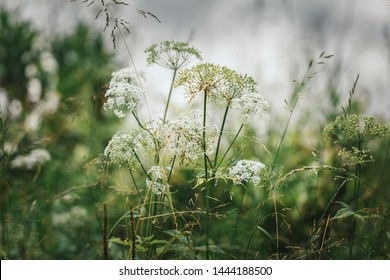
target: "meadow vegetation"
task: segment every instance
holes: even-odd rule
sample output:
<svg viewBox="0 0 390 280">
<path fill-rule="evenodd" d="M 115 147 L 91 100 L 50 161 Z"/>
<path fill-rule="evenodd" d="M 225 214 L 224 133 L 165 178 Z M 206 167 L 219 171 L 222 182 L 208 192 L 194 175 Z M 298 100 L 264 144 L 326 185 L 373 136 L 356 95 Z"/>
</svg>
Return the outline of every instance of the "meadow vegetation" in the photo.
<svg viewBox="0 0 390 280">
<path fill-rule="evenodd" d="M 284 105 L 288 113 L 287 118 L 275 116 L 257 81 L 252 77 L 224 66 L 203 61 L 201 51 L 185 42 L 163 41 L 146 47 L 146 64 L 124 67 L 115 62 L 114 51 L 108 51 L 101 34 L 81 23 L 71 33 L 48 39 L 28 22 L 18 19 L 15 13 L 1 8 L 0 13 L 0 157 L 1 259 L 390 259 L 390 219 L 389 126 L 384 121 L 365 114 L 364 105 L 356 101 L 359 90 L 359 75 L 351 83 L 351 91 L 329 93 L 332 110 L 324 113 L 323 122 L 313 123 L 311 116 L 298 110 L 300 101 L 311 94 L 311 80 L 321 78 L 321 70 L 332 62 L 333 55 L 323 52 L 308 60 L 305 72 L 297 74 L 288 99 Z M 137 69 L 151 67 L 170 73 L 172 77 L 162 104 L 149 102 L 147 91 Z M 119 1 L 80 1 L 87 5 L 101 5 L 97 18 L 104 18 L 114 45 L 125 44 L 121 31 L 129 31 L 128 23 L 112 16 L 110 6 L 126 4 Z M 176 95 L 184 95 L 188 103 L 186 107 L 171 109 Z M 138 10 L 141 16 L 154 20 L 159 20 L 155 14 Z M 340 104 L 338 96 L 348 96 L 348 104 Z M 293 117 L 300 119 L 293 125 Z"/>
</svg>

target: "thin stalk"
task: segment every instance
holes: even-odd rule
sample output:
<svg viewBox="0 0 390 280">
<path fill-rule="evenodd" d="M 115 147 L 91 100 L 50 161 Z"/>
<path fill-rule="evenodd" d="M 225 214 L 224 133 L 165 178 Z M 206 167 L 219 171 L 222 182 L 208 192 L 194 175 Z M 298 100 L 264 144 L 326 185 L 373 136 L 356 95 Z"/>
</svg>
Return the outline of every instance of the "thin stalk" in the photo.
<svg viewBox="0 0 390 280">
<path fill-rule="evenodd" d="M 276 165 L 277 160 L 282 146 L 282 144 L 285 138 L 288 128 L 290 124 L 293 113 L 297 104 L 297 102 L 299 98 L 297 97 L 291 110 L 290 109 L 290 114 L 283 132 L 275 155 L 274 160 L 272 164 L 272 171 L 273 171 Z"/>
<path fill-rule="evenodd" d="M 241 132 L 241 129 L 242 131 L 244 125 L 242 123 L 241 125 L 235 136 L 227 149 L 219 162 L 216 166 L 216 168 L 217 170 L 222 163 L 225 158 L 233 145 L 236 140 Z"/>
<path fill-rule="evenodd" d="M 169 187 L 167 187 L 167 191 L 166 195 L 168 200 L 169 206 L 170 207 L 173 220 L 175 227 L 176 231 L 178 229 L 178 225 L 175 214 L 175 210 L 173 204 L 171 195 Z"/>
<path fill-rule="evenodd" d="M 128 54 L 132 65 L 136 74 L 139 85 L 139 87 L 143 90 L 142 82 L 141 81 L 138 70 L 137 70 L 135 62 L 132 55 L 129 47 L 124 37 L 121 29 L 119 28 L 118 27 L 119 32 L 125 46 L 126 50 Z M 145 95 L 143 95 L 146 107 L 148 113 L 149 119 L 152 119 L 149 107 Z"/>
<path fill-rule="evenodd" d="M 154 195 L 150 188 L 148 190 L 148 195 L 150 195 L 150 199 L 148 213 L 148 217 L 146 228 L 146 237 L 150 236 L 151 232 L 151 218 L 149 217 L 155 216 L 151 214 L 154 213 L 154 206 L 153 199 Z M 144 204 L 145 206 L 146 204 L 146 200 Z M 147 199 L 147 196 L 146 197 Z"/>
<path fill-rule="evenodd" d="M 279 225 L 278 212 L 277 208 L 276 197 L 274 188 L 271 188 L 272 196 L 274 207 L 275 222 L 276 238 L 277 260 L 279 260 L 279 251 L 280 247 L 279 240 Z"/>
<path fill-rule="evenodd" d="M 109 259 L 108 250 L 108 224 L 107 207 L 105 203 L 103 205 L 103 243 L 103 257 L 106 261 L 107 260 Z"/>
<path fill-rule="evenodd" d="M 361 183 L 361 163 L 357 163 L 355 171 L 355 175 L 358 179 L 355 179 L 355 204 L 354 211 L 356 212 L 358 209 L 358 205 L 360 193 Z M 349 251 L 349 259 L 352 259 L 354 242 L 355 242 L 355 233 L 357 224 L 357 220 L 355 219 L 354 218 L 353 222 L 351 240 Z M 358 141 L 358 149 L 361 150 L 362 146 L 362 141 Z"/>
<path fill-rule="evenodd" d="M 131 207 L 130 212 L 130 231 L 131 245 L 131 249 L 130 256 L 131 260 L 135 260 L 136 258 L 136 236 L 134 220 L 133 210 Z"/>
<path fill-rule="evenodd" d="M 240 217 L 241 210 L 243 203 L 246 190 L 246 188 L 247 187 L 243 186 L 242 196 L 241 199 L 237 215 L 234 227 L 234 229 L 230 244 L 230 246 L 232 246 L 234 238 L 236 233 L 239 220 L 239 215 Z"/>
<path fill-rule="evenodd" d="M 129 172 L 133 182 L 135 188 L 138 196 L 139 196 L 140 200 L 143 201 L 144 199 L 141 194 L 139 190 L 138 185 L 132 172 L 130 168 L 128 168 Z"/>
<path fill-rule="evenodd" d="M 132 113 L 139 126 L 150 134 L 153 140 L 156 150 L 157 151 L 161 150 L 160 149 L 160 145 L 158 141 L 159 140 L 156 140 L 153 134 L 149 129 L 145 128 L 143 124 L 140 121 L 137 115 L 133 111 Z M 155 164 L 158 165 L 160 160 L 158 151 L 155 156 Z"/>
<path fill-rule="evenodd" d="M 168 97 L 166 104 L 165 111 L 164 109 L 163 123 L 167 122 L 166 121 L 167 114 L 170 102 L 173 89 L 173 85 L 175 80 L 178 68 L 174 68 L 173 71 L 174 71 L 173 74 L 172 81 L 171 83 L 169 92 Z"/>
<path fill-rule="evenodd" d="M 333 56 L 324 56 L 324 51 L 319 57 L 316 63 L 312 60 L 311 60 L 307 69 L 301 81 L 295 88 L 292 94 L 292 98 L 293 105 L 290 109 L 290 114 L 285 127 L 280 141 L 275 155 L 274 161 L 272 165 L 272 169 L 270 170 L 274 171 L 274 170 L 282 145 L 283 142 L 292 118 L 293 112 L 294 112 L 299 99 L 304 87 L 309 80 L 315 76 L 316 72 L 311 73 L 311 70 L 314 65 L 315 64 L 323 64 L 323 62 L 321 62 L 321 58 L 329 58 Z"/>
<path fill-rule="evenodd" d="M 230 102 L 229 102 L 226 107 L 223 118 L 220 130 L 217 144 L 216 149 L 214 163 L 214 172 L 216 172 L 217 166 L 218 157 L 221 141 L 224 130 L 225 125 L 229 109 L 230 105 Z"/>
<path fill-rule="evenodd" d="M 210 212 L 209 214 L 210 206 L 210 186 L 207 186 L 208 176 L 208 158 L 206 154 L 207 147 L 206 144 L 206 132 L 205 127 L 206 129 L 207 113 L 207 90 L 205 90 L 204 93 L 203 114 L 203 132 L 202 139 L 203 143 L 204 167 L 205 174 L 206 190 L 205 200 L 206 206 L 206 220 L 207 218 L 206 225 L 206 259 L 208 260 L 210 256 L 209 246 L 210 232 Z"/>
<path fill-rule="evenodd" d="M 274 206 L 275 224 L 276 234 L 276 238 L 277 256 L 277 260 L 279 260 L 279 229 L 278 227 L 279 223 L 278 218 L 278 214 L 276 202 L 276 198 L 274 189 L 271 189 L 273 201 Z"/>
</svg>

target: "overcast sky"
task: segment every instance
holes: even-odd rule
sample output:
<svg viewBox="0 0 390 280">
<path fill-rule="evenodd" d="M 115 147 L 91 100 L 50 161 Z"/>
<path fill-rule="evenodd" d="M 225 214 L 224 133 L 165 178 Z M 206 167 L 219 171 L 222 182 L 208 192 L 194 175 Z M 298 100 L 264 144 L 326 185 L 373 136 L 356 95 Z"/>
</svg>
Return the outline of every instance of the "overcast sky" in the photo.
<svg viewBox="0 0 390 280">
<path fill-rule="evenodd" d="M 182 40 L 201 50 L 205 61 L 222 64 L 240 72 L 250 74 L 260 83 L 260 91 L 270 102 L 275 111 L 284 107 L 283 99 L 288 97 L 291 91 L 293 79 L 300 79 L 306 69 L 308 61 L 324 51 L 335 56 L 326 65 L 322 66 L 310 92 L 305 98 L 307 103 L 321 105 L 325 88 L 330 79 L 341 93 L 344 105 L 348 98 L 348 93 L 358 73 L 360 77 L 356 97 L 369 103 L 368 114 L 385 117 L 390 122 L 390 39 L 383 35 L 387 32 L 390 38 L 390 0 L 319 0 L 315 1 L 307 0 L 296 1 L 288 0 L 138 0 L 126 2 L 132 3 L 114 13 L 130 22 L 132 33 L 126 40 L 136 61 L 137 68 L 147 73 L 150 90 L 154 92 L 164 92 L 169 83 L 170 74 L 145 67 L 143 50 L 151 44 L 164 40 Z M 98 30 L 102 30 L 105 18 L 95 21 L 94 17 L 97 11 L 97 6 L 88 7 L 80 3 L 70 3 L 70 0 L 0 0 L 0 3 L 14 7 L 19 6 L 22 17 L 32 19 L 38 27 L 43 29 L 50 34 L 70 30 L 80 19 L 93 24 Z M 148 11 L 157 16 L 161 23 L 151 17 L 145 19 L 137 13 L 137 9 Z M 118 41 L 118 53 L 125 67 L 129 58 L 122 51 L 124 46 Z M 109 31 L 104 35 L 109 39 Z"/>
</svg>

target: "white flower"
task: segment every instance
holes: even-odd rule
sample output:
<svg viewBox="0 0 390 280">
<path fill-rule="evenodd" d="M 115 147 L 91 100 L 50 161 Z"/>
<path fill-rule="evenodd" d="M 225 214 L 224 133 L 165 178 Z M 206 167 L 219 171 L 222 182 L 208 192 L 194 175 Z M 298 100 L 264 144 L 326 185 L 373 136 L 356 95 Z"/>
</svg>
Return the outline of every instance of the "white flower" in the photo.
<svg viewBox="0 0 390 280">
<path fill-rule="evenodd" d="M 9 142 L 5 142 L 4 145 L 4 150 L 2 150 L 6 153 L 4 154 L 10 155 L 14 154 L 17 151 L 18 147 L 14 144 Z"/>
<path fill-rule="evenodd" d="M 111 87 L 116 84 L 119 83 L 123 82 L 128 83 L 132 83 L 134 82 L 133 73 L 132 74 L 131 68 L 125 68 L 118 71 L 112 73 L 112 76 L 109 87 L 110 86 Z"/>
<path fill-rule="evenodd" d="M 267 112 L 269 108 L 269 104 L 261 95 L 254 93 L 245 93 L 241 97 L 233 99 L 231 107 L 234 109 L 242 111 L 241 120 L 242 123 L 245 124 L 249 123 L 253 115 L 261 118 L 269 119 L 270 118 Z"/>
<path fill-rule="evenodd" d="M 138 128 L 131 131 L 120 131 L 115 134 L 109 142 L 105 149 L 104 154 L 108 163 L 118 164 L 120 165 L 124 163 L 128 165 L 128 167 L 134 169 L 140 166 L 141 156 L 149 155 L 155 153 L 155 146 L 152 135 L 146 130 L 141 128 Z"/>
<path fill-rule="evenodd" d="M 144 91 L 136 84 L 135 80 L 132 76 L 132 72 L 129 68 L 125 68 L 113 73 L 109 86 L 109 88 L 106 93 L 107 100 L 103 107 L 105 110 L 110 109 L 114 109 L 114 113 L 118 118 L 122 118 L 126 116 L 125 110 L 126 111 L 132 112 L 137 110 L 140 106 Z"/>
<path fill-rule="evenodd" d="M 218 140 L 219 132 L 218 128 L 214 125 L 206 124 L 206 127 L 203 127 L 203 113 L 198 110 L 191 110 L 189 113 L 183 114 L 176 120 L 165 123 L 160 136 L 160 143 L 168 149 L 168 151 L 181 158 L 181 161 L 192 162 L 204 157 L 203 134 L 205 130 L 206 149 L 206 155 L 211 155 L 214 151 Z"/>
<path fill-rule="evenodd" d="M 127 82 L 119 82 L 113 84 L 107 91 L 105 95 L 108 99 L 104 105 L 104 110 L 110 109 L 114 109 L 114 113 L 118 118 L 122 118 L 126 115 L 125 111 L 133 112 L 137 110 L 140 106 L 142 97 L 144 93 L 142 89 L 135 85 L 131 84 Z"/>
<path fill-rule="evenodd" d="M 29 154 L 25 155 L 20 155 L 14 158 L 11 162 L 11 168 L 16 168 L 14 169 L 21 168 L 32 169 L 32 168 L 45 162 L 50 160 L 52 158 L 51 157 L 48 151 L 44 149 L 33 149 Z"/>
<path fill-rule="evenodd" d="M 148 172 L 149 178 L 150 179 L 146 179 L 146 185 L 151 188 L 152 188 L 153 193 L 158 194 L 156 195 L 165 194 L 166 192 L 166 188 L 170 186 L 168 185 L 167 180 L 167 172 L 162 167 L 158 166 L 152 166 Z"/>
<path fill-rule="evenodd" d="M 230 168 L 229 173 L 234 179 L 235 183 L 251 182 L 254 184 L 258 184 L 260 181 L 260 170 L 266 166 L 260 162 L 256 161 L 246 160 L 239 160 L 234 167 Z"/>
</svg>

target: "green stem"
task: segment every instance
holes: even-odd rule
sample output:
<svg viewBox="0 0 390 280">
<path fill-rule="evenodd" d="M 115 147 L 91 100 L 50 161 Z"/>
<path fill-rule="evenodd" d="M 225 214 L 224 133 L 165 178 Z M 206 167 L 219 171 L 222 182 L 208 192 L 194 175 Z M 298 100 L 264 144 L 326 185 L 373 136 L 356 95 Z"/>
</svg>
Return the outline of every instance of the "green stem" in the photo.
<svg viewBox="0 0 390 280">
<path fill-rule="evenodd" d="M 276 234 L 276 238 L 277 260 L 279 260 L 279 230 L 278 225 L 279 223 L 278 218 L 278 214 L 276 202 L 276 198 L 274 189 L 273 188 L 271 189 L 273 201 L 274 206 L 275 224 Z"/>
<path fill-rule="evenodd" d="M 216 172 L 217 163 L 220 146 L 221 141 L 224 130 L 225 125 L 230 105 L 230 102 L 229 102 L 226 107 L 223 118 L 220 131 L 219 134 L 218 140 L 216 148 L 214 163 L 214 172 Z"/>
<path fill-rule="evenodd" d="M 145 128 L 145 127 L 140 121 L 137 115 L 133 111 L 132 113 L 139 126 L 150 134 L 153 140 L 156 151 L 155 160 L 155 165 L 158 165 L 160 160 L 159 155 L 160 148 L 160 144 L 156 138 L 155 138 L 153 134 L 149 129 Z"/>
<path fill-rule="evenodd" d="M 128 167 L 129 172 L 131 177 L 136 190 L 137 194 L 142 202 L 144 199 L 141 194 L 139 190 L 138 185 L 136 181 L 133 173 L 131 169 L 131 168 Z"/>
<path fill-rule="evenodd" d="M 358 179 L 355 179 L 355 204 L 354 211 L 356 212 L 358 209 L 358 205 L 360 193 L 361 181 L 361 163 L 357 163 L 355 171 L 355 175 Z M 355 233 L 357 224 L 357 220 L 354 218 L 353 222 L 352 231 L 351 242 L 349 250 L 349 259 L 352 259 L 354 243 L 355 243 Z M 362 148 L 362 141 L 358 141 L 358 149 L 361 150 Z"/>
<path fill-rule="evenodd" d="M 233 242 L 237 229 L 239 218 L 241 210 L 243 203 L 246 190 L 246 188 L 247 187 L 243 186 L 243 190 L 241 200 L 238 211 L 234 227 L 234 229 L 230 244 L 231 247 L 233 243 Z"/>
<path fill-rule="evenodd" d="M 202 138 L 204 161 L 205 180 L 206 188 L 205 202 L 206 204 L 206 255 L 206 259 L 208 260 L 210 256 L 209 248 L 210 228 L 210 215 L 209 211 L 210 207 L 210 203 L 209 199 L 210 193 L 210 187 L 207 183 L 208 179 L 208 164 L 206 152 L 207 150 L 206 141 L 206 137 L 207 105 L 207 90 L 205 90 L 204 94 L 203 115 L 203 133 Z"/>
<path fill-rule="evenodd" d="M 172 80 L 170 87 L 170 88 L 167 101 L 166 104 L 165 111 L 164 109 L 163 123 L 167 122 L 166 121 L 167 114 L 170 102 L 173 89 L 173 85 L 176 77 L 177 71 L 179 69 L 175 68 L 172 70 L 174 70 Z"/>
<path fill-rule="evenodd" d="M 238 131 L 232 141 L 227 149 L 219 162 L 216 166 L 215 168 L 218 169 L 219 167 L 222 163 L 225 158 L 233 145 L 236 140 L 241 132 L 241 129 L 242 131 L 244 125 L 242 123 Z"/>
</svg>

